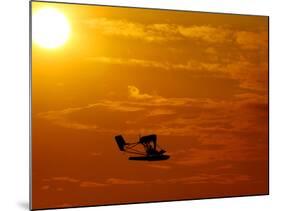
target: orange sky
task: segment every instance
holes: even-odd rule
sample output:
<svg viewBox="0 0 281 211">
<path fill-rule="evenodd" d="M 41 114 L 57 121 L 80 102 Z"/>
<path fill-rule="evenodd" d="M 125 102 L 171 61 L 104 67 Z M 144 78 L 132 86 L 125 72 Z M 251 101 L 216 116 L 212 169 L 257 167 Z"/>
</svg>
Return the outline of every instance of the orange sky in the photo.
<svg viewBox="0 0 281 211">
<path fill-rule="evenodd" d="M 62 46 L 55 49 L 45 49 L 32 42 L 32 208 L 45 208 L 172 200 L 260 194 L 268 194 L 268 36 L 268 17 L 246 16 L 141 9 L 33 2 L 32 11 L 47 7 L 56 8 L 66 16 L 71 26 L 71 33 L 68 41 Z M 142 162 L 130 161 L 117 148 L 114 141 L 114 135 L 122 134 L 128 140 L 137 141 L 139 134 L 144 135 L 156 132 L 160 146 L 166 149 L 171 158 L 167 161 L 151 162 Z"/>
</svg>

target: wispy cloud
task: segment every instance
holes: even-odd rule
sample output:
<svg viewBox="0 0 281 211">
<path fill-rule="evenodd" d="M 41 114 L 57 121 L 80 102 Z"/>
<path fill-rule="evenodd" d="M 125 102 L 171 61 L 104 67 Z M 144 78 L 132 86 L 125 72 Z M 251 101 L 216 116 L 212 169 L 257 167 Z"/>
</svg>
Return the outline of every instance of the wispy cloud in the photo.
<svg viewBox="0 0 281 211">
<path fill-rule="evenodd" d="M 106 57 L 89 57 L 85 59 L 96 63 L 103 63 L 117 65 L 125 65 L 134 66 L 145 67 L 154 68 L 160 70 L 164 70 L 169 71 L 167 70 L 182 71 L 199 71 L 197 70 L 206 71 L 221 71 L 221 67 L 220 64 L 216 63 L 208 63 L 200 62 L 193 60 L 186 61 L 186 63 L 177 63 L 163 62 L 151 60 L 146 60 L 134 58 L 126 58 Z"/>
<path fill-rule="evenodd" d="M 258 63 L 250 61 L 241 56 L 238 60 L 232 61 L 222 62 L 201 62 L 203 61 L 190 60 L 185 63 L 175 63 L 155 61 L 151 60 L 129 59 L 124 58 L 104 57 L 91 57 L 86 59 L 98 63 L 104 63 L 114 65 L 124 65 L 140 67 L 147 68 L 155 68 L 155 71 L 176 71 L 189 72 L 193 75 L 199 75 L 203 73 L 209 73 L 214 75 L 218 78 L 222 77 L 225 78 L 236 80 L 238 81 L 241 88 L 244 88 L 256 90 L 265 90 L 267 87 L 267 76 L 268 68 L 267 61 L 263 61 Z M 255 45 L 248 43 L 249 46 L 244 46 L 247 48 L 253 49 Z M 131 87 L 131 91 L 132 95 L 134 91 L 136 94 L 138 90 L 134 89 L 134 87 Z M 208 50 L 213 52 L 213 48 Z M 142 96 L 148 98 L 150 96 Z"/>
<path fill-rule="evenodd" d="M 72 120 L 67 118 L 68 115 L 73 113 L 81 111 L 85 109 L 89 108 L 88 104 L 87 106 L 71 108 L 64 109 L 62 110 L 52 111 L 42 112 L 37 115 L 40 118 L 45 119 L 52 122 L 57 125 L 63 127 L 72 129 L 85 130 L 93 130 L 97 129 L 97 125 L 93 124 L 84 124 L 73 121 Z"/>
<path fill-rule="evenodd" d="M 63 182 L 76 183 L 80 181 L 74 178 L 63 176 L 56 176 L 58 177 L 53 177 L 49 179 L 45 179 L 45 181 L 58 181 Z"/>
<path fill-rule="evenodd" d="M 89 181 L 83 181 L 80 183 L 80 187 L 87 188 L 104 187 L 108 185 L 106 184 L 97 182 Z"/>
<path fill-rule="evenodd" d="M 241 31 L 240 31 L 235 34 L 236 36 L 236 41 L 239 46 L 245 49 L 256 50 L 260 50 L 267 49 L 268 41 L 268 33 L 265 31 L 257 32 Z"/>
<path fill-rule="evenodd" d="M 231 100 L 183 98 L 167 98 L 156 94 L 144 93 L 133 84 L 128 87 L 128 95 L 127 99 L 121 100 L 102 100 L 98 102 L 84 106 L 40 113 L 38 116 L 62 127 L 68 128 L 70 124 L 62 124 L 70 121 L 72 125 L 76 124 L 83 125 L 83 127 L 76 127 L 77 131 L 86 129 L 93 132 L 118 134 L 121 130 L 123 135 L 130 135 L 155 133 L 160 136 L 165 137 L 172 137 L 170 141 L 178 141 L 172 139 L 181 139 L 178 143 L 187 144 L 187 140 L 194 139 L 197 144 L 185 146 L 184 150 L 176 151 L 170 150 L 169 152 L 173 158 L 170 162 L 174 166 L 183 167 L 206 166 L 221 167 L 217 164 L 221 162 L 232 164 L 234 162 L 262 162 L 267 159 L 267 154 L 264 152 L 266 148 L 266 141 L 268 137 L 268 111 L 267 96 L 256 93 L 243 93 L 235 95 Z M 102 187 L 112 184 L 141 184 L 141 181 L 125 181 L 114 178 L 104 182 L 90 181 L 85 181 L 81 183 L 81 187 Z M 116 113 L 117 117 L 107 125 L 95 119 L 95 115 L 102 111 L 104 115 Z M 170 164 L 164 165 L 155 165 L 153 164 L 146 167 L 157 169 L 166 170 L 170 170 Z M 79 119 L 80 114 L 93 115 L 92 122 L 84 122 Z M 53 181 L 62 181 L 76 183 L 79 182 L 72 178 L 56 177 Z M 188 182 L 202 183 L 207 182 L 207 179 L 189 178 Z M 96 127 L 89 127 L 89 125 L 96 125 Z M 223 181 L 223 183 L 228 183 L 228 181 Z"/>
<path fill-rule="evenodd" d="M 50 186 L 48 185 L 44 185 L 40 188 L 43 190 L 49 190 L 50 188 Z"/>
<path fill-rule="evenodd" d="M 188 185 L 189 184 L 226 184 L 224 185 L 234 184 L 238 182 L 249 182 L 251 179 L 251 177 L 247 175 L 231 174 L 227 174 L 221 173 L 223 174 L 201 174 L 194 176 L 185 177 L 179 178 L 169 179 L 165 181 L 166 184 L 170 184 L 179 183 Z M 159 183 L 160 183 L 164 182 L 160 180 Z"/>
<path fill-rule="evenodd" d="M 176 40 L 181 38 L 176 36 L 176 32 L 172 29 L 176 26 L 168 24 L 148 24 L 146 25 L 141 23 L 133 22 L 122 19 L 114 19 L 100 18 L 89 20 L 85 22 L 95 30 L 107 35 L 125 37 L 144 40 L 148 42 L 159 42 L 171 40 Z"/>
<path fill-rule="evenodd" d="M 119 185 L 128 185 L 141 184 L 145 183 L 145 181 L 137 180 L 128 179 L 114 178 L 110 178 L 106 180 L 107 185 L 108 184 Z"/>
<path fill-rule="evenodd" d="M 111 186 L 120 185 L 134 185 L 151 184 L 155 185 L 156 184 L 180 184 L 184 185 L 195 184 L 223 184 L 225 185 L 234 184 L 238 182 L 247 182 L 251 181 L 251 177 L 249 175 L 243 174 L 226 173 L 216 174 L 212 173 L 206 174 L 201 173 L 196 175 L 183 177 L 162 178 L 158 179 L 143 180 L 139 180 L 124 178 L 110 178 L 97 181 L 92 180 L 86 181 L 75 179 L 80 182 L 78 182 L 72 185 L 78 186 L 82 188 L 103 188 Z M 42 190 L 50 190 L 50 189 L 62 192 L 63 188 L 59 186 L 63 184 L 56 184 L 50 183 L 51 179 L 49 182 L 41 187 Z M 170 169 L 169 167 L 165 166 L 160 167 L 156 165 L 152 164 L 151 167 L 155 168 Z"/>
<path fill-rule="evenodd" d="M 182 26 L 178 26 L 178 32 L 183 36 L 187 38 L 194 39 L 196 39 L 212 43 L 222 43 L 233 40 L 232 39 L 232 37 L 235 32 L 234 31 L 227 28 L 219 27 L 215 27 L 207 25 L 203 25 L 199 26 L 196 25 L 192 26 L 188 26 L 190 27 Z"/>
<path fill-rule="evenodd" d="M 101 57 L 89 57 L 86 59 L 93 62 L 102 63 L 123 65 L 124 64 L 133 66 L 150 67 L 158 68 L 166 70 L 170 69 L 169 68 L 169 64 L 167 63 L 161 63 L 156 61 L 139 59 L 131 58 L 125 59 L 127 58 Z"/>
<path fill-rule="evenodd" d="M 170 165 L 158 164 L 147 164 L 149 165 L 145 165 L 152 168 L 166 170 L 170 170 L 172 167 Z"/>
<path fill-rule="evenodd" d="M 261 128 L 267 128 L 262 125 L 257 125 L 262 119 L 266 120 L 267 116 L 267 97 L 256 94 L 239 94 L 231 100 L 197 99 L 192 98 L 167 98 L 154 94 L 142 93 L 136 86 L 130 85 L 128 88 L 128 99 L 116 101 L 108 100 L 102 100 L 98 102 L 84 106 L 40 113 L 37 116 L 60 126 L 68 128 L 72 126 L 71 128 L 79 130 L 90 130 L 98 132 L 110 132 L 114 133 L 122 128 L 123 133 L 134 134 L 138 131 L 144 134 L 152 131 L 160 135 L 177 135 L 179 136 L 192 135 L 203 138 L 209 136 L 210 139 L 215 134 L 219 134 L 220 138 L 229 139 L 229 136 L 238 136 L 244 133 L 254 133 L 258 134 L 262 132 Z M 85 123 L 76 119 L 74 114 L 85 113 L 89 113 L 94 114 L 102 110 L 106 114 L 113 111 L 119 114 L 115 124 L 111 124 L 107 127 L 101 124 L 94 117 L 91 123 Z M 170 117 L 161 120 L 161 125 L 159 125 L 159 117 Z M 243 116 L 237 115 L 243 112 Z M 126 115 L 129 111 L 130 115 Z"/>
<path fill-rule="evenodd" d="M 257 48 L 262 45 L 266 42 L 266 38 L 267 31 L 264 29 L 257 32 L 255 31 L 241 31 L 225 26 L 201 25 L 185 25 L 165 23 L 144 24 L 139 22 L 134 22 L 123 19 L 95 18 L 96 19 L 87 20 L 85 23 L 98 32 L 106 35 L 123 37 L 136 39 L 143 40 L 147 42 L 165 42 L 169 41 L 189 39 L 201 41 L 214 44 L 217 43 L 229 43 L 236 44 L 241 47 L 246 49 L 250 49 Z"/>
<path fill-rule="evenodd" d="M 154 109 L 148 112 L 148 114 L 146 116 L 150 117 L 164 115 L 171 115 L 176 113 L 174 110 L 170 109 L 165 109 L 158 108 Z"/>
</svg>

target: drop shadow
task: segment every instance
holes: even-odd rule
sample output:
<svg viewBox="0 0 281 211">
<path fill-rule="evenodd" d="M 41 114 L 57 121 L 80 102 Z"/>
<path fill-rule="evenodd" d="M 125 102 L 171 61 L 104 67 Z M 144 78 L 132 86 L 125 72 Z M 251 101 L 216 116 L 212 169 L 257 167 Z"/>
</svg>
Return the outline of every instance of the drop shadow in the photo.
<svg viewBox="0 0 281 211">
<path fill-rule="evenodd" d="M 19 207 L 25 210 L 29 210 L 29 203 L 25 201 L 22 201 L 17 203 Z"/>
</svg>

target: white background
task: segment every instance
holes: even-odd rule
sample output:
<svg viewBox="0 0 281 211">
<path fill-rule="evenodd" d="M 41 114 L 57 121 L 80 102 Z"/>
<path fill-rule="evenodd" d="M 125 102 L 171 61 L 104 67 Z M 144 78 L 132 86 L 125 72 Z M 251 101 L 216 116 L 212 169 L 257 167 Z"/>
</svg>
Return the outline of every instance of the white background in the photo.
<svg viewBox="0 0 281 211">
<path fill-rule="evenodd" d="M 28 18 L 29 14 L 29 5 L 28 0 L 2 0 L 0 3 L 0 51 L 0 210 L 11 211 L 24 210 L 28 210 L 29 164 L 29 160 L 28 156 L 29 150 L 29 56 L 28 52 L 29 40 L 28 34 L 29 30 Z M 211 210 L 218 211 L 225 210 L 229 211 L 248 210 L 281 210 L 281 188 L 280 184 L 281 176 L 281 162 L 280 134 L 281 128 L 280 124 L 281 116 L 281 81 L 280 66 L 281 58 L 280 47 L 281 32 L 280 28 L 281 24 L 281 7 L 278 0 L 79 0 L 66 0 L 69 2 L 78 2 L 142 7 L 153 8 L 162 8 L 218 12 L 267 15 L 270 15 L 270 196 L 246 197 L 222 199 L 200 200 L 163 203 L 154 203 L 131 205 L 95 207 L 91 208 L 69 209 L 67 210 L 94 210 L 99 211 L 122 210 L 122 211 L 150 209 L 156 210 L 181 210 L 198 211 L 202 210 L 206 211 Z"/>
</svg>

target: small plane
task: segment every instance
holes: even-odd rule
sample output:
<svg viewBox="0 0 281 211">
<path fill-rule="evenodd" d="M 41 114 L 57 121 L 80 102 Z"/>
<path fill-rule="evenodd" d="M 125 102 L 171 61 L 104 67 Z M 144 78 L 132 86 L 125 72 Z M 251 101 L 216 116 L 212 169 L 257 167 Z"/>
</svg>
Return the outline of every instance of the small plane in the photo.
<svg viewBox="0 0 281 211">
<path fill-rule="evenodd" d="M 169 159 L 170 156 L 163 153 L 167 152 L 159 147 L 156 142 L 157 142 L 157 137 L 154 133 L 150 135 L 140 137 L 138 142 L 131 143 L 127 143 L 124 139 L 122 135 L 119 135 L 115 136 L 115 140 L 118 146 L 120 151 L 137 155 L 141 155 L 142 156 L 137 156 L 129 157 L 129 160 L 148 161 L 156 161 L 165 160 Z M 144 147 L 144 151 L 141 151 L 135 148 L 139 145 L 141 145 Z"/>
</svg>

